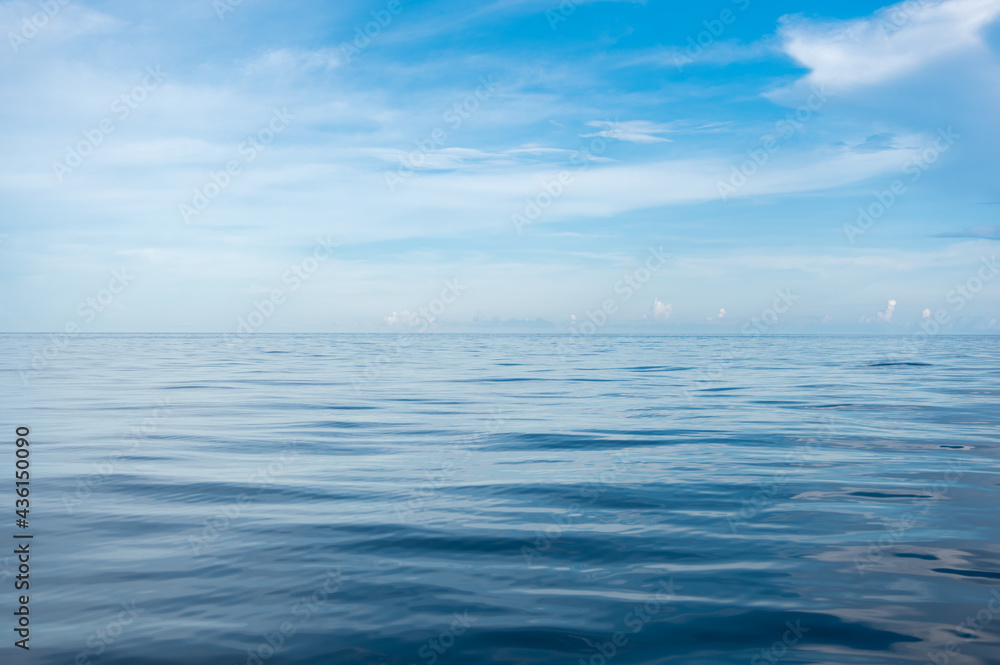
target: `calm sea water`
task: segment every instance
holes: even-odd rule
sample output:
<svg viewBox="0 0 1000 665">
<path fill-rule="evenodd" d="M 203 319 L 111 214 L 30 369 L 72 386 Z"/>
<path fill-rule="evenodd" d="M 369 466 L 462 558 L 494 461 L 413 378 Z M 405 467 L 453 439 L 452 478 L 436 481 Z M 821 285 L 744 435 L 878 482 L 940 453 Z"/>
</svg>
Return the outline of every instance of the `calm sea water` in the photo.
<svg viewBox="0 0 1000 665">
<path fill-rule="evenodd" d="M 1000 340 L 995 337 L 943 337 L 923 340 L 900 356 L 900 338 L 410 335 L 259 335 L 239 343 L 212 335 L 80 335 L 25 374 L 50 340 L 41 335 L 1 335 L 6 446 L 1 503 L 9 513 L 2 541 L 13 543 L 14 426 L 31 427 L 32 475 L 31 652 L 13 649 L 13 546 L 0 555 L 4 624 L 0 661 L 51 664 L 128 663 L 530 664 L 999 663 L 1000 659 L 1000 471 Z"/>
</svg>

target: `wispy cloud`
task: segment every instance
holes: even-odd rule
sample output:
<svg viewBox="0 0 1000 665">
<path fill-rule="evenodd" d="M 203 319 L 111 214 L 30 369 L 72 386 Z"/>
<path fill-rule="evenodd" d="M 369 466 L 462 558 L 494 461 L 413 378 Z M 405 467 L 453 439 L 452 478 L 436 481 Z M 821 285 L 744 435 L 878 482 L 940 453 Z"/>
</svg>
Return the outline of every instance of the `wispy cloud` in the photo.
<svg viewBox="0 0 1000 665">
<path fill-rule="evenodd" d="M 853 151 L 860 152 L 874 152 L 886 150 L 892 150 L 898 147 L 895 134 L 891 133 L 882 133 L 869 136 L 865 141 L 851 147 Z"/>
<path fill-rule="evenodd" d="M 636 143 L 645 143 L 666 142 L 671 140 L 661 135 L 671 131 L 670 127 L 664 124 L 647 121 L 633 120 L 635 121 L 588 121 L 586 125 L 602 129 L 597 132 L 580 135 L 585 138 L 594 137 L 606 137 Z"/>
<path fill-rule="evenodd" d="M 29 46 L 36 37 L 42 42 L 64 42 L 85 35 L 114 33 L 126 27 L 127 23 L 110 15 L 75 2 L 71 3 L 55 1 L 44 5 L 40 3 L 21 0 L 15 0 L 7 2 L 0 2 L 0 35 L 3 35 L 4 49 L 12 49 L 16 53 Z"/>
<path fill-rule="evenodd" d="M 706 47 L 678 46 L 660 47 L 629 57 L 622 62 L 623 66 L 653 65 L 680 70 L 691 65 L 699 65 L 720 67 L 738 63 L 744 64 L 771 58 L 782 53 L 781 46 L 773 36 L 768 36 L 757 41 L 747 43 L 736 40 L 717 40 Z"/>
<path fill-rule="evenodd" d="M 969 227 L 960 231 L 942 233 L 935 236 L 941 238 L 969 238 L 992 239 L 1000 240 L 1000 225 L 986 225 L 980 226 Z"/>
<path fill-rule="evenodd" d="M 663 123 L 641 120 L 629 121 L 590 121 L 585 124 L 592 127 L 600 128 L 600 131 L 581 135 L 583 138 L 600 137 L 612 138 L 633 143 L 647 143 L 670 142 L 674 140 L 663 135 L 670 134 L 695 134 L 724 132 L 732 128 L 736 124 L 732 121 L 715 121 L 711 122 L 682 120 Z"/>
<path fill-rule="evenodd" d="M 276 48 L 267 51 L 247 62 L 244 67 L 244 72 L 249 75 L 273 74 L 282 75 L 305 70 L 327 70 L 341 65 L 341 57 L 337 49 L 331 48 L 308 50 L 289 48 Z"/>
</svg>

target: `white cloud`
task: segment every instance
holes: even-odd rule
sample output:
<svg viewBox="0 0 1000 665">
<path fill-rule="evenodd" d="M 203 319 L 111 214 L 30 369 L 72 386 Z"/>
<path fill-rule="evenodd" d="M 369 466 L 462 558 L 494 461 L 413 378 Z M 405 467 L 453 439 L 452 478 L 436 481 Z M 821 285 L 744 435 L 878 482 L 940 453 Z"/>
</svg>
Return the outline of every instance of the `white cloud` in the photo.
<svg viewBox="0 0 1000 665">
<path fill-rule="evenodd" d="M 721 308 L 718 313 L 715 317 L 707 317 L 706 320 L 710 322 L 723 319 L 727 313 L 725 309 Z"/>
<path fill-rule="evenodd" d="M 658 299 L 654 299 L 651 312 L 653 320 L 668 320 L 672 313 L 672 305 L 664 303 Z"/>
<path fill-rule="evenodd" d="M 589 127 L 604 128 L 597 132 L 588 134 L 580 134 L 583 138 L 598 137 L 613 138 L 619 140 L 638 143 L 668 142 L 672 140 L 658 135 L 674 131 L 668 124 L 636 120 L 634 121 L 591 121 L 586 123 Z"/>
<path fill-rule="evenodd" d="M 398 312 L 394 312 L 389 316 L 385 317 L 385 323 L 390 326 L 405 325 L 414 325 L 419 320 L 419 316 L 406 311 Z"/>
<path fill-rule="evenodd" d="M 812 71 L 802 82 L 817 87 L 824 86 L 833 92 L 855 87 L 882 83 L 912 72 L 940 57 L 981 44 L 980 32 L 1000 14 L 1000 0 L 908 0 L 883 9 L 870 18 L 819 23 L 799 17 L 786 17 L 779 31 L 785 53 Z"/>
<path fill-rule="evenodd" d="M 878 320 L 886 323 L 891 322 L 897 304 L 896 300 L 892 299 L 888 300 L 886 310 L 883 312 L 878 312 L 876 316 Z"/>
</svg>

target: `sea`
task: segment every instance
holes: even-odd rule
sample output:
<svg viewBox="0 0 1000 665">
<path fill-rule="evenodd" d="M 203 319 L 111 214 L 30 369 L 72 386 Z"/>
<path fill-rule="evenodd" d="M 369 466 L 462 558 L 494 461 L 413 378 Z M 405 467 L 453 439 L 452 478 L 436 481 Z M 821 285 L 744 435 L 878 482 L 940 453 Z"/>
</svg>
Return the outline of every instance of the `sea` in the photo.
<svg viewBox="0 0 1000 665">
<path fill-rule="evenodd" d="M 961 665 L 1000 663 L 1000 336 L 680 336 L 517 334 L 401 334 L 154 334 L 0 335 L 3 417 L 0 548 L 0 662 L 54 665 L 234 665 L 311 664 L 350 665 L 910 664 Z M 29 464 L 29 512 L 17 514 L 14 473 Z M 29 589 L 16 589 L 22 569 L 15 547 L 30 541 Z M 23 597 L 29 610 L 29 650 L 16 645 Z"/>
</svg>

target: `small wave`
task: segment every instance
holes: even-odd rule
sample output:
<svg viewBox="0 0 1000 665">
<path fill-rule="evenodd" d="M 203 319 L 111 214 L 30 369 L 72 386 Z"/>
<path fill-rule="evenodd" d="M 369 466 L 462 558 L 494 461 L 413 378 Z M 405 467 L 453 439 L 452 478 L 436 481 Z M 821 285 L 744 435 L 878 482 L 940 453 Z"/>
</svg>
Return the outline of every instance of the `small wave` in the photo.
<svg viewBox="0 0 1000 665">
<path fill-rule="evenodd" d="M 874 363 L 870 363 L 866 366 L 873 367 L 880 367 L 903 366 L 932 366 L 932 363 L 920 362 L 876 362 Z"/>
</svg>

